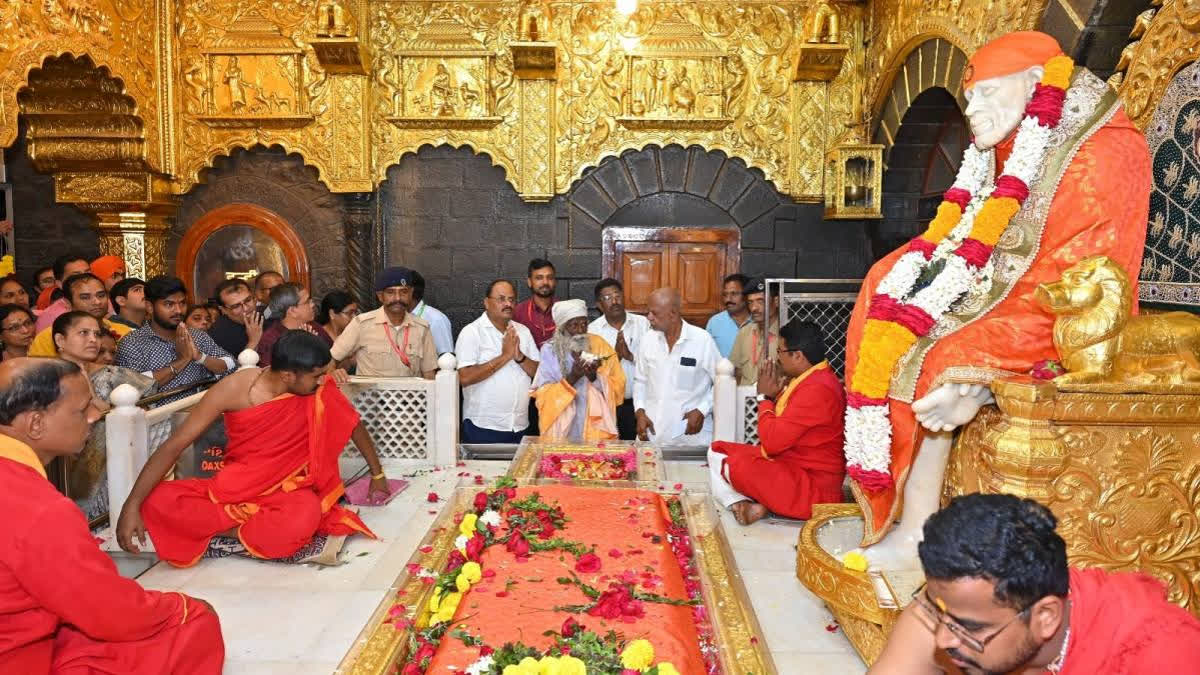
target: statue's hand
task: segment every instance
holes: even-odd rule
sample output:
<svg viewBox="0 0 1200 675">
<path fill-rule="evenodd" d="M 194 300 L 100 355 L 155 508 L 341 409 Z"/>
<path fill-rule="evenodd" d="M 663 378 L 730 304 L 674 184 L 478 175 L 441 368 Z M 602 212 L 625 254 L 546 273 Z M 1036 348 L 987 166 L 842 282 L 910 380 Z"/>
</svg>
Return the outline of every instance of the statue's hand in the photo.
<svg viewBox="0 0 1200 675">
<path fill-rule="evenodd" d="M 949 383 L 943 385 L 913 403 L 912 408 L 918 422 L 929 431 L 938 432 L 948 432 L 972 420 L 982 406 L 995 401 L 990 390 L 986 385 Z"/>
</svg>

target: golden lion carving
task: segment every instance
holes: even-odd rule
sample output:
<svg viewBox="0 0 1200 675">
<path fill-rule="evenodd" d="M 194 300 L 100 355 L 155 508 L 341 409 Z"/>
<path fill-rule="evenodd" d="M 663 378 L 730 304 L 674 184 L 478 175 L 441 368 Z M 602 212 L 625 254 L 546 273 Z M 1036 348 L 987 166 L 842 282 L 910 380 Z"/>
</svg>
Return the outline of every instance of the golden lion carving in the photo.
<svg viewBox="0 0 1200 675">
<path fill-rule="evenodd" d="M 1058 317 L 1053 328 L 1053 341 L 1067 373 L 1054 380 L 1059 388 L 1085 385 L 1157 390 L 1182 385 L 1200 386 L 1200 318 L 1186 312 L 1177 312 L 1132 316 L 1132 286 L 1124 270 L 1106 256 L 1093 256 L 1082 260 L 1064 272 L 1060 281 L 1038 285 L 1034 300 Z"/>
</svg>

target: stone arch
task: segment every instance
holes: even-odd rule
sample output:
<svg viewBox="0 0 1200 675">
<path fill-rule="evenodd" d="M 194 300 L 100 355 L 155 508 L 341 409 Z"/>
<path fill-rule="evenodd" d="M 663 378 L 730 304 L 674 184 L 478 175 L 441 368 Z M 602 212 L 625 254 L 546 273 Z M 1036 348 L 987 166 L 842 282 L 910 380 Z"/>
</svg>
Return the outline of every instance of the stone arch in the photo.
<svg viewBox="0 0 1200 675">
<path fill-rule="evenodd" d="M 451 140 L 447 139 L 439 143 L 427 142 L 422 142 L 414 146 L 402 148 L 395 159 L 390 163 L 381 165 L 380 172 L 378 179 L 381 183 L 391 179 L 393 169 L 403 163 L 407 158 L 416 157 L 432 149 L 468 150 L 473 154 L 486 159 L 494 167 L 500 169 L 503 180 L 509 184 L 515 191 L 520 192 L 520 187 L 515 181 L 513 167 L 503 158 L 503 154 L 492 150 L 485 145 L 467 140 Z"/>
<path fill-rule="evenodd" d="M 185 186 L 189 191 L 206 182 L 210 174 L 237 153 L 253 152 L 269 148 L 273 151 L 280 151 L 290 157 L 298 158 L 306 168 L 311 170 L 316 179 L 323 184 L 327 185 L 324 167 L 308 158 L 299 150 L 283 140 L 273 140 L 269 145 L 245 139 L 232 139 L 211 150 L 200 165 L 189 168 L 183 174 L 189 181 Z"/>
<path fill-rule="evenodd" d="M 962 80 L 968 57 L 964 51 L 943 37 L 928 37 L 923 40 L 919 38 L 913 42 L 914 46 L 903 58 L 896 71 L 890 89 L 882 89 L 873 108 L 874 142 L 884 145 L 885 163 L 896 138 L 900 125 L 913 102 L 921 93 L 933 87 L 943 88 L 957 100 L 960 109 L 965 110 L 966 102 L 962 94 Z"/>
<path fill-rule="evenodd" d="M 757 168 L 748 168 L 745 162 L 720 150 L 709 150 L 697 145 L 687 147 L 671 144 L 665 146 L 649 145 L 639 150 L 627 150 L 619 156 L 608 156 L 596 166 L 585 170 L 567 194 L 567 213 L 571 246 L 600 246 L 602 228 L 609 226 L 632 226 L 652 224 L 663 226 L 737 227 L 741 232 L 743 248 L 771 248 L 775 237 L 773 212 L 788 199 Z"/>
<path fill-rule="evenodd" d="M 310 265 L 311 291 L 316 298 L 331 290 L 345 288 L 347 284 L 345 234 L 343 230 L 344 212 L 342 202 L 319 178 L 317 169 L 307 164 L 299 154 L 286 152 L 281 146 L 260 146 L 247 149 L 238 148 L 226 156 L 218 157 L 213 166 L 205 171 L 204 180 L 182 196 L 176 218 L 168 239 L 168 269 L 176 269 L 178 253 L 185 234 L 208 214 L 234 204 L 249 204 L 277 214 L 298 236 L 303 243 Z"/>
<path fill-rule="evenodd" d="M 30 69 L 26 85 L 17 92 L 18 111 L 26 121 L 28 150 L 35 168 L 44 172 L 80 171 L 146 170 L 145 124 L 139 114 L 136 100 L 126 92 L 124 82 L 113 76 L 107 66 L 98 66 L 89 55 L 64 53 L 45 58 L 40 66 Z"/>
</svg>

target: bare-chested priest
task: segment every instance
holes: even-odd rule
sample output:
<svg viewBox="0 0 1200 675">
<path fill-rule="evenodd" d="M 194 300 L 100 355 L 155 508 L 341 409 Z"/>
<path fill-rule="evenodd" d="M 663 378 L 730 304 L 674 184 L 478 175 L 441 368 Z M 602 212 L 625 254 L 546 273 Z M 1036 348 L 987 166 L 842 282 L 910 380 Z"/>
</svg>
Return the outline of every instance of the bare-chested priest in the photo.
<svg viewBox="0 0 1200 675">
<path fill-rule="evenodd" d="M 16 358 L 0 363 L 0 512 L 5 513 L 0 522 L 0 673 L 119 673 L 133 675 L 158 675 L 162 673 L 220 674 L 224 659 L 224 648 L 218 619 L 209 604 L 178 592 L 145 591 L 136 581 L 122 577 L 111 559 L 99 549 L 77 504 L 58 493 L 46 478 L 45 465 L 57 457 L 78 455 L 99 413 L 92 405 L 92 390 L 85 375 L 76 364 L 56 359 Z"/>
<path fill-rule="evenodd" d="M 213 535 L 236 536 L 253 556 L 272 560 L 292 555 L 318 534 L 347 535 L 358 533 L 376 537 L 356 514 L 337 505 L 344 491 L 337 460 L 348 439 L 352 439 L 371 469 L 370 497 L 386 497 L 388 484 L 372 442 L 356 411 L 331 379 L 324 375 L 331 361 L 330 349 L 318 337 L 299 329 L 284 334 L 273 347 L 271 368 L 242 370 L 214 385 L 191 411 L 185 423 L 148 458 L 121 512 L 117 535 L 122 549 L 137 552 L 148 531 L 159 557 L 177 566 L 192 566 L 204 553 Z M 182 452 L 224 413 L 228 441 L 224 466 L 212 479 L 163 480 Z"/>
</svg>

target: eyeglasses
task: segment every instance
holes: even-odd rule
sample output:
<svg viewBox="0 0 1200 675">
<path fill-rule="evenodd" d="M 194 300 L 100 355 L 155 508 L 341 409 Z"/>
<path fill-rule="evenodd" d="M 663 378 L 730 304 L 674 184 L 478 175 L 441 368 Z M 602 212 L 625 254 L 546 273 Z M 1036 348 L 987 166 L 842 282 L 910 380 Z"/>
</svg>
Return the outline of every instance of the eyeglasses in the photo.
<svg viewBox="0 0 1200 675">
<path fill-rule="evenodd" d="M 249 296 L 240 303 L 225 305 L 226 309 L 233 310 L 240 308 L 244 309 L 249 308 L 256 307 L 256 302 L 254 296 Z"/>
<path fill-rule="evenodd" d="M 926 624 L 927 629 L 936 634 L 938 627 L 943 625 L 960 641 L 971 650 L 982 653 L 988 644 L 1017 620 L 1029 612 L 1036 600 L 1020 611 L 988 636 L 984 638 L 976 638 L 971 632 L 956 621 L 948 617 L 946 613 L 934 605 L 929 599 L 926 592 L 926 585 L 924 584 L 913 593 L 912 599 L 922 611 L 926 620 L 933 621 L 932 625 Z"/>
<path fill-rule="evenodd" d="M 496 296 L 489 296 L 489 299 L 493 300 L 501 304 L 512 304 L 516 303 L 516 297 Z"/>
<path fill-rule="evenodd" d="M 34 322 L 26 320 L 19 323 L 11 324 L 2 328 L 3 332 L 9 332 L 18 331 L 30 328 L 34 326 Z"/>
<path fill-rule="evenodd" d="M 612 293 L 604 294 L 599 297 L 600 301 L 604 302 L 611 303 L 615 301 L 623 299 L 623 294 L 619 292 Z"/>
</svg>

